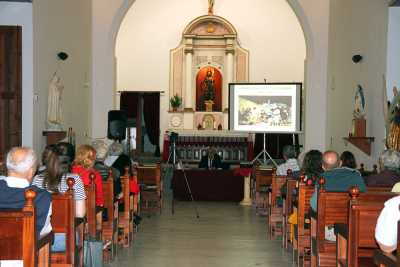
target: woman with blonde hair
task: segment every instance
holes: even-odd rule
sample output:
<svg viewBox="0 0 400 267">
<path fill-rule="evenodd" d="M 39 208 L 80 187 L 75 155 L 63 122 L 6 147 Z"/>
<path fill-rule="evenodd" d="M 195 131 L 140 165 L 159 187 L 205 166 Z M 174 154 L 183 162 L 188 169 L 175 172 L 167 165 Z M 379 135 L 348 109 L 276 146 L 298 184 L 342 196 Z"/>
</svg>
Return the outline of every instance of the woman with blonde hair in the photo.
<svg viewBox="0 0 400 267">
<path fill-rule="evenodd" d="M 102 183 L 102 179 L 100 173 L 94 168 L 94 164 L 96 159 L 96 150 L 92 146 L 88 145 L 82 145 L 78 147 L 75 158 L 72 168 L 71 172 L 79 175 L 81 178 L 84 185 L 90 185 L 90 174 L 93 173 L 96 175 L 94 180 L 96 188 L 96 206 L 102 207 L 104 204 L 103 192 Z"/>
</svg>

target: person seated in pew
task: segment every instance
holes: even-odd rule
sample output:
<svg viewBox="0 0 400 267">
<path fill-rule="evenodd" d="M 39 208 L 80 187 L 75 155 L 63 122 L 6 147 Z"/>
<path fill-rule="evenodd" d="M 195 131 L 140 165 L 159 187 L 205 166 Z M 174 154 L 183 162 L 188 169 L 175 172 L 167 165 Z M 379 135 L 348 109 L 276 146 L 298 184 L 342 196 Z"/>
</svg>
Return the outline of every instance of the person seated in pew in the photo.
<svg viewBox="0 0 400 267">
<path fill-rule="evenodd" d="M 117 199 L 121 199 L 122 197 L 122 190 L 120 178 L 121 174 L 119 170 L 113 167 L 110 167 L 106 165 L 104 161 L 105 161 L 107 154 L 108 150 L 108 146 L 107 145 L 104 141 L 100 140 L 95 140 L 92 144 L 96 151 L 96 160 L 94 166 L 94 167 L 100 174 L 104 182 L 108 179 L 109 173 L 109 169 L 111 168 L 112 170 L 114 190 L 114 198 Z"/>
<path fill-rule="evenodd" d="M 396 250 L 397 246 L 397 240 L 398 222 L 400 219 L 400 212 L 399 208 L 400 202 L 400 196 L 396 196 L 385 202 L 384 207 L 381 212 L 378 218 L 375 230 L 375 238 L 381 250 L 387 253 L 391 253 Z"/>
<path fill-rule="evenodd" d="M 86 213 L 86 206 L 85 204 L 86 196 L 83 184 L 81 179 L 78 175 L 70 173 L 66 173 L 62 171 L 60 156 L 61 158 L 61 153 L 56 145 L 50 145 L 45 148 L 42 154 L 42 165 L 38 173 L 33 178 L 32 184 L 51 193 L 63 193 L 68 190 L 67 179 L 69 178 L 73 178 L 75 182 L 73 187 L 74 191 L 75 209 L 75 216 L 79 218 L 83 218 Z"/>
<path fill-rule="evenodd" d="M 344 167 L 352 169 L 356 169 L 357 167 L 356 159 L 355 158 L 353 154 L 349 151 L 344 151 L 340 156 L 340 161 L 341 167 Z"/>
<path fill-rule="evenodd" d="M 209 169 L 221 169 L 223 168 L 223 164 L 222 163 L 221 158 L 217 153 L 216 149 L 210 146 L 207 152 L 205 156 L 204 154 L 201 159 L 198 167 L 200 168 Z"/>
<path fill-rule="evenodd" d="M 323 155 L 323 167 L 324 171 L 322 175 L 325 179 L 325 183 L 324 187 L 326 191 L 343 192 L 347 192 L 351 186 L 358 186 L 361 192 L 366 192 L 366 186 L 358 170 L 342 166 L 342 164 L 339 159 L 339 155 L 334 151 L 326 151 Z M 311 208 L 315 211 L 317 210 L 317 205 L 318 183 L 311 198 L 310 203 Z"/>
<path fill-rule="evenodd" d="M 379 158 L 379 166 L 380 172 L 376 174 L 365 177 L 364 179 L 367 186 L 386 187 L 393 187 L 396 183 L 400 182 L 400 152 L 393 150 L 386 150 L 382 152 Z"/>
<path fill-rule="evenodd" d="M 102 184 L 102 180 L 101 176 L 99 172 L 93 168 L 95 162 L 96 156 L 96 150 L 92 146 L 88 145 L 82 145 L 78 147 L 75 159 L 74 158 L 73 165 L 71 171 L 73 173 L 78 174 L 81 178 L 84 185 L 90 185 L 90 173 L 94 173 L 95 177 L 94 181 L 96 189 L 96 206 L 100 207 L 104 207 L 103 189 Z"/>
<path fill-rule="evenodd" d="M 35 186 L 31 186 L 31 182 L 37 168 L 37 158 L 34 151 L 30 148 L 26 147 L 13 147 L 8 153 L 6 158 L 7 176 L 2 176 L 0 179 L 0 209 L 21 209 L 25 203 L 25 192 L 28 187 L 36 192 L 35 202 L 36 218 L 36 227 L 38 236 L 44 236 L 52 231 L 52 228 L 50 220 L 52 211 L 51 202 L 51 197 L 50 193 Z"/>
<path fill-rule="evenodd" d="M 69 178 L 73 178 L 75 182 L 73 186 L 75 205 L 75 217 L 82 218 L 86 215 L 86 195 L 82 181 L 79 175 L 64 172 L 66 169 L 61 166 L 62 154 L 57 145 L 48 145 L 42 153 L 42 165 L 39 172 L 33 179 L 32 184 L 51 193 L 64 193 L 68 190 L 67 179 Z M 55 233 L 53 244 L 50 251 L 56 252 L 61 251 L 65 251 L 65 233 Z M 79 235 L 77 232 L 77 243 L 79 243 Z"/>
<path fill-rule="evenodd" d="M 285 163 L 281 164 L 277 167 L 276 174 L 277 175 L 282 175 L 280 176 L 286 175 L 288 170 L 290 169 L 294 174 L 294 172 L 298 172 L 300 170 L 297 159 L 296 158 L 296 152 L 294 146 L 290 145 L 287 145 L 283 147 L 283 151 L 282 152 Z"/>
<path fill-rule="evenodd" d="M 71 169 L 73 160 L 74 160 L 75 156 L 75 150 L 74 146 L 70 143 L 66 142 L 60 142 L 56 144 L 56 146 L 61 155 L 60 158 L 62 172 L 67 173 L 69 173 Z"/>
</svg>

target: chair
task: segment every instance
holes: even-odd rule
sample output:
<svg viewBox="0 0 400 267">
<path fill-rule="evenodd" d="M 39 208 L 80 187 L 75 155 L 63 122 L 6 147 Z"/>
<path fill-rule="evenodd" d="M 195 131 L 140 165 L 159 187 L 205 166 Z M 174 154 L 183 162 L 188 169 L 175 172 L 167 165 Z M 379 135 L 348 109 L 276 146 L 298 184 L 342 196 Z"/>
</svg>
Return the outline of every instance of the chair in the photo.
<svg viewBox="0 0 400 267">
<path fill-rule="evenodd" d="M 52 233 L 49 234 L 37 240 L 36 233 L 36 219 L 34 201 L 37 193 L 29 189 L 25 193 L 25 206 L 20 210 L 0 210 L 0 260 L 22 260 L 25 267 L 50 266 L 50 246 L 52 239 Z"/>
<path fill-rule="evenodd" d="M 162 209 L 162 185 L 160 171 L 160 163 L 155 166 L 138 166 L 137 171 L 138 183 L 142 186 L 141 195 L 141 212 L 149 212 L 158 211 L 161 215 Z"/>
<path fill-rule="evenodd" d="M 120 177 L 123 195 L 123 209 L 118 211 L 118 227 L 122 230 L 119 234 L 118 238 L 120 243 L 126 248 L 130 246 L 133 241 L 134 227 L 133 219 L 134 211 L 134 206 L 133 208 L 134 200 L 134 196 L 130 194 L 129 177 L 129 167 L 125 167 L 125 174 Z"/>
</svg>

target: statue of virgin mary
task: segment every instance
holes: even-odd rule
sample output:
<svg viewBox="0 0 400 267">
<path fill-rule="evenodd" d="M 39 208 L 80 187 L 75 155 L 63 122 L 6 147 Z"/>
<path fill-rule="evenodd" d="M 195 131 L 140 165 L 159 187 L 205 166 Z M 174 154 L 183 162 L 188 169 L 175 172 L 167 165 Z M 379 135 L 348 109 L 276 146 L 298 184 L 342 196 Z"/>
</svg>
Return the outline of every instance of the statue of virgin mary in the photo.
<svg viewBox="0 0 400 267">
<path fill-rule="evenodd" d="M 60 131 L 62 130 L 61 119 L 62 121 L 62 105 L 61 107 L 62 94 L 64 87 L 59 77 L 55 74 L 52 79 L 49 85 L 48 92 L 48 98 L 47 121 L 47 130 Z"/>
</svg>

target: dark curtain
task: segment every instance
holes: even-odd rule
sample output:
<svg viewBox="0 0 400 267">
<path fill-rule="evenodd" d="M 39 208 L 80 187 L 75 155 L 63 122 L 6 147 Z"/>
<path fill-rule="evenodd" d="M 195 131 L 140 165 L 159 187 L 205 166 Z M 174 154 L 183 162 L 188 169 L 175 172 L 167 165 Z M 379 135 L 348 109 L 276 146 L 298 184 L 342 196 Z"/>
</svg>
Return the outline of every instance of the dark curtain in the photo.
<svg viewBox="0 0 400 267">
<path fill-rule="evenodd" d="M 156 146 L 155 156 L 160 156 L 159 133 L 160 135 L 160 93 L 144 93 L 143 96 L 143 107 L 144 121 L 147 134 L 151 143 Z"/>
<path fill-rule="evenodd" d="M 139 96 L 139 94 L 135 92 L 122 92 L 120 98 L 120 110 L 125 111 L 127 115 L 128 119 L 132 119 L 137 118 L 137 108 Z"/>
</svg>

